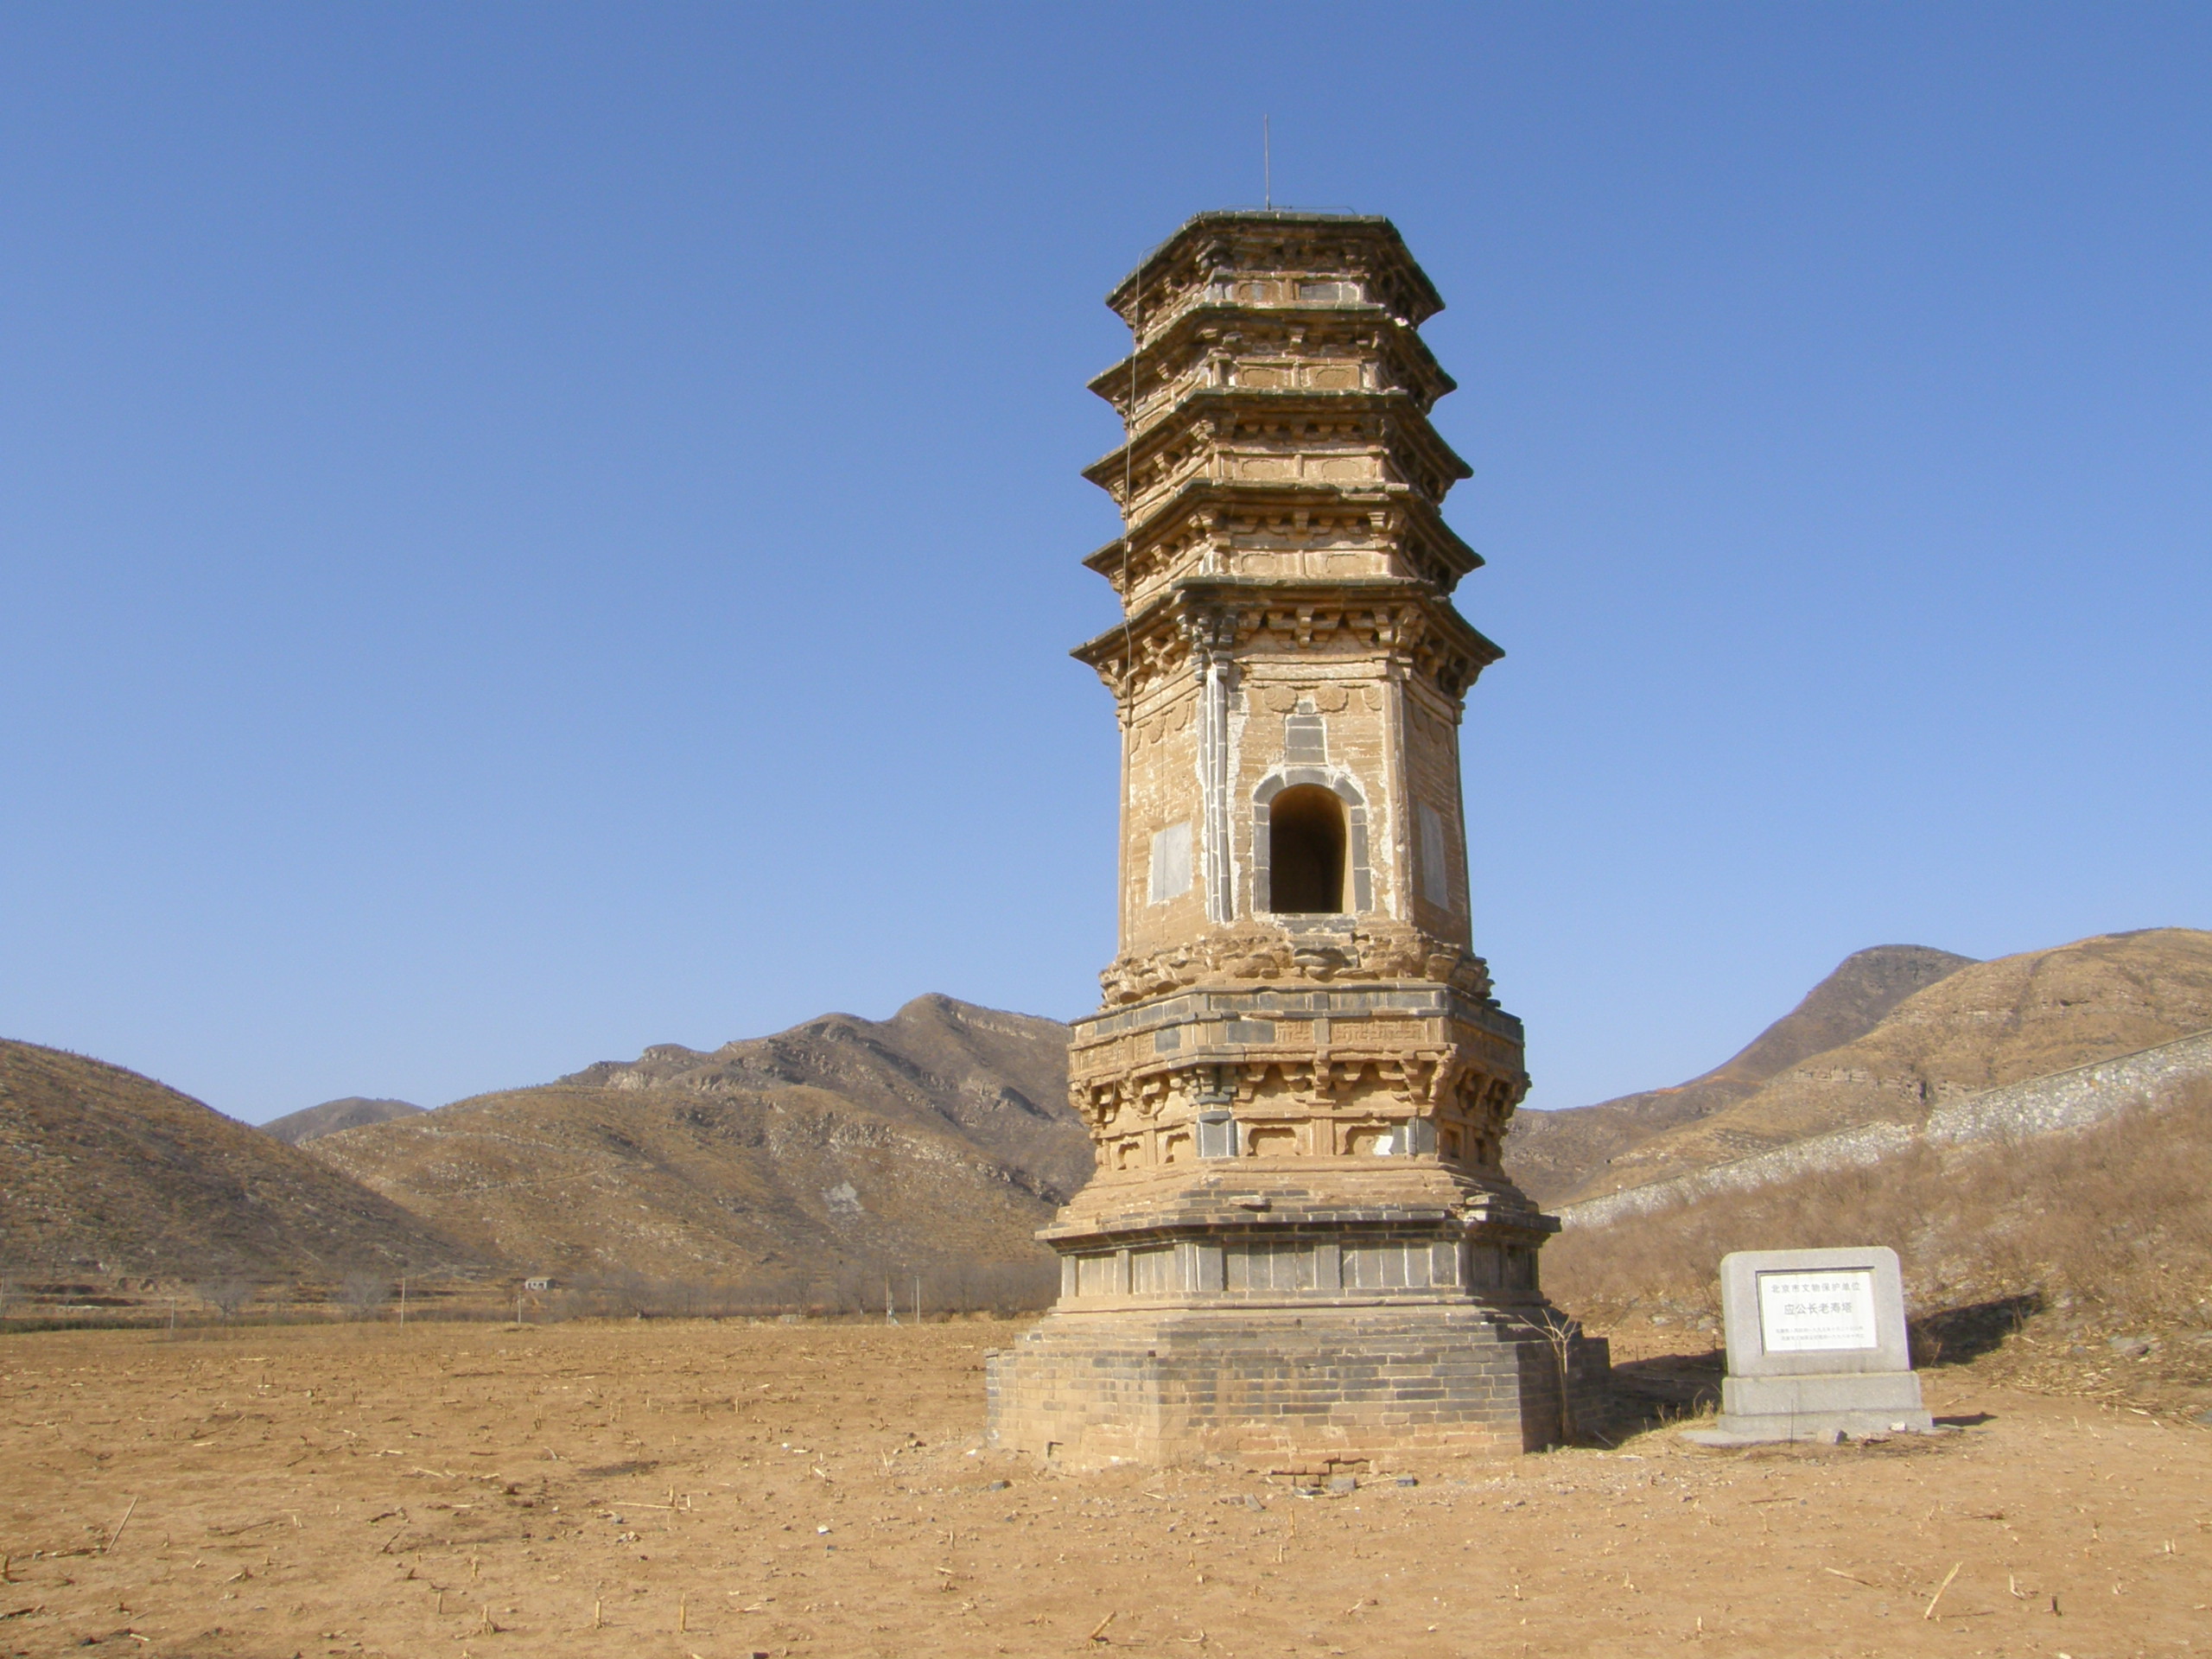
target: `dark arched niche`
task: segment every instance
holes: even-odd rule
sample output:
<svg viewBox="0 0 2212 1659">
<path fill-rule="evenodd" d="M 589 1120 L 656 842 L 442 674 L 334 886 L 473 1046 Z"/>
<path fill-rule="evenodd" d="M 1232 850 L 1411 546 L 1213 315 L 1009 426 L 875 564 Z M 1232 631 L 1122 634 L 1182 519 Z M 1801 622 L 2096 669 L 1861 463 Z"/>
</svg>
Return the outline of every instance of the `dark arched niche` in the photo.
<svg viewBox="0 0 2212 1659">
<path fill-rule="evenodd" d="M 1270 804 L 1269 855 L 1272 910 L 1280 913 L 1341 913 L 1345 911 L 1345 874 L 1348 830 L 1342 802 L 1332 791 L 1315 785 L 1298 785 L 1282 791 Z"/>
<path fill-rule="evenodd" d="M 1346 914 L 1372 908 L 1363 798 L 1349 782 L 1318 769 L 1294 768 L 1267 779 L 1255 793 L 1254 820 L 1255 901 L 1258 910 L 1280 914 Z"/>
</svg>

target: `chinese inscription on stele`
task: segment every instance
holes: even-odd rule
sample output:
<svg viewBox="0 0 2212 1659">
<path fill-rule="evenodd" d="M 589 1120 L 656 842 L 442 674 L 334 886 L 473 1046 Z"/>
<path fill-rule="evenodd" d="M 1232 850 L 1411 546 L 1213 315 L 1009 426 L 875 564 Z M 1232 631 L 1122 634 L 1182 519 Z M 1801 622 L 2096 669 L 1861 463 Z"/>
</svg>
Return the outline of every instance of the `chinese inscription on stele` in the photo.
<svg viewBox="0 0 2212 1659">
<path fill-rule="evenodd" d="M 1765 1353 L 1791 1353 L 1876 1349 L 1874 1274 L 1870 1268 L 1850 1268 L 1824 1273 L 1771 1272 L 1757 1274 L 1761 1343 Z"/>
</svg>

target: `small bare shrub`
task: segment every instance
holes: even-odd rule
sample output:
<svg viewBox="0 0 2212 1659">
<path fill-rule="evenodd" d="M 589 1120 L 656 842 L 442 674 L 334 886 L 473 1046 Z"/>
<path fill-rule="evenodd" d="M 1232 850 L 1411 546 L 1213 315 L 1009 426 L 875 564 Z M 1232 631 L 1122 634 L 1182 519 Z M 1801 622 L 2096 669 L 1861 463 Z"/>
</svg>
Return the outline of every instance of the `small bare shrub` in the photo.
<svg viewBox="0 0 2212 1659">
<path fill-rule="evenodd" d="M 1577 1430 L 1573 1408 L 1571 1363 L 1573 1343 L 1581 1332 L 1575 1321 L 1563 1317 L 1554 1309 L 1546 1306 L 1535 1321 L 1552 1351 L 1559 1392 L 1558 1408 L 1560 1444 L 1568 1446 L 1575 1443 Z"/>
<path fill-rule="evenodd" d="M 391 1297 L 392 1283 L 384 1274 L 365 1270 L 355 1270 L 346 1274 L 340 1287 L 340 1299 L 353 1318 L 365 1319 L 373 1316 Z"/>
<path fill-rule="evenodd" d="M 226 1319 L 232 1317 L 251 1302 L 257 1288 L 253 1281 L 243 1276 L 232 1274 L 218 1276 L 201 1282 L 197 1287 L 197 1294 L 203 1302 L 213 1307 Z"/>
</svg>

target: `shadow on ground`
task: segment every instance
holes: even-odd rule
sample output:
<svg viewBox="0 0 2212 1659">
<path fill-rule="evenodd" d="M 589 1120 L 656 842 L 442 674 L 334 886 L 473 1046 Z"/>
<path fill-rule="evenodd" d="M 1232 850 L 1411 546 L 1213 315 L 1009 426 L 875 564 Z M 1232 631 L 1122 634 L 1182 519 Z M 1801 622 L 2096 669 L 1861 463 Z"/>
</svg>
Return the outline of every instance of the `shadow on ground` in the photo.
<svg viewBox="0 0 2212 1659">
<path fill-rule="evenodd" d="M 1718 1410 L 1726 1370 L 1725 1352 L 1712 1351 L 1700 1353 L 1659 1355 L 1617 1363 L 1612 1370 L 1616 1406 L 1606 1438 L 1613 1440 Z M 2029 1294 L 1932 1312 L 1908 1323 L 1910 1351 L 1916 1369 L 1965 1365 L 1996 1350 L 2044 1305 L 2040 1295 Z"/>
<path fill-rule="evenodd" d="M 2044 1302 L 2040 1294 L 2031 1293 L 1934 1312 L 1909 1321 L 1908 1332 L 1912 1362 L 1916 1369 L 1965 1364 L 1995 1351 L 2031 1316 L 2042 1311 Z"/>
<path fill-rule="evenodd" d="M 1613 1439 L 1709 1414 L 1719 1408 L 1726 1356 L 1718 1351 L 1687 1355 L 1663 1355 L 1618 1363 L 1611 1371 L 1617 1408 Z"/>
</svg>

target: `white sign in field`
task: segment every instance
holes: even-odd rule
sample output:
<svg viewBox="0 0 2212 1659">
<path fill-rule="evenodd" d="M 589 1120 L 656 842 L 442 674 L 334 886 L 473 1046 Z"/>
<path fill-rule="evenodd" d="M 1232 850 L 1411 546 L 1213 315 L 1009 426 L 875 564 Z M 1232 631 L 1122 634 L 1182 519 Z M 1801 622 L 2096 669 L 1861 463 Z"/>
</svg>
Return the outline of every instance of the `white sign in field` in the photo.
<svg viewBox="0 0 2212 1659">
<path fill-rule="evenodd" d="M 1872 1350 L 1878 1346 L 1872 1270 L 1861 1268 L 1794 1272 L 1766 1272 L 1757 1274 L 1761 1340 L 1764 1351 L 1776 1353 Z"/>
</svg>

